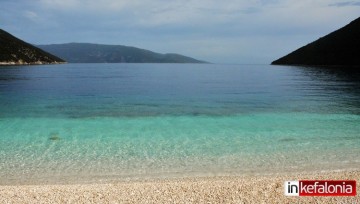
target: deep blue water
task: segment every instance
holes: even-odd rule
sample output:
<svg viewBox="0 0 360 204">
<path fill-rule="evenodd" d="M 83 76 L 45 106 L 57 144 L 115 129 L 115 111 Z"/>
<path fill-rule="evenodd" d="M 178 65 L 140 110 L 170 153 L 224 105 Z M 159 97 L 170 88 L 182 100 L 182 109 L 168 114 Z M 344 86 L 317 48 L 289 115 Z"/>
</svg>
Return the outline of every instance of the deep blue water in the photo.
<svg viewBox="0 0 360 204">
<path fill-rule="evenodd" d="M 158 177 L 201 175 L 258 174 L 294 171 L 330 170 L 360 167 L 360 71 L 343 71 L 339 69 L 261 65 L 172 64 L 66 64 L 45 66 L 18 66 L 0 67 L 0 184 L 66 181 L 84 182 L 96 179 Z"/>
</svg>

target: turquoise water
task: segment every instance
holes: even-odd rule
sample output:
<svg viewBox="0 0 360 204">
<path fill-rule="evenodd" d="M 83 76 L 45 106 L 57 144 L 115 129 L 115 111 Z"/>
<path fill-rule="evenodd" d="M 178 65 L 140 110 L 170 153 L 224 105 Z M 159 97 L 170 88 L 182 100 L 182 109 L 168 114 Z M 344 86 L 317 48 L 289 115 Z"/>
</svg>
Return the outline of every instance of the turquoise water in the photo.
<svg viewBox="0 0 360 204">
<path fill-rule="evenodd" d="M 360 75 L 357 71 L 345 72 L 321 68 L 256 65 L 205 65 L 141 64 L 68 64 L 66 65 L 11 67 L 0 67 L 0 184 L 74 182 L 97 182 L 109 179 L 134 179 L 168 177 L 264 174 L 321 170 L 360 169 Z"/>
</svg>

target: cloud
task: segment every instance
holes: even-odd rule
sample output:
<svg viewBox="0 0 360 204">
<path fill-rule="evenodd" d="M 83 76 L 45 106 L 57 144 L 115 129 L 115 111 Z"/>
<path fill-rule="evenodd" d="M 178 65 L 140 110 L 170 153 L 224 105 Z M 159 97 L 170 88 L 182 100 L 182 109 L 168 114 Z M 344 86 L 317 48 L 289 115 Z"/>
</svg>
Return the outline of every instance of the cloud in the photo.
<svg viewBox="0 0 360 204">
<path fill-rule="evenodd" d="M 312 41 L 344 25 L 359 16 L 360 7 L 356 6 L 358 1 L 350 1 L 346 4 L 351 6 L 339 6 L 339 0 L 238 0 L 228 0 L 224 2 L 216 0 L 101 0 L 0 0 L 0 27 L 31 43 L 38 44 L 43 44 L 73 42 L 85 42 L 129 45 L 164 53 L 169 52 L 176 52 L 213 62 L 267 63 L 296 48 Z"/>
<path fill-rule="evenodd" d="M 31 11 L 25 11 L 24 14 L 25 17 L 32 21 L 34 21 L 38 20 L 38 16 L 35 12 Z"/>
<path fill-rule="evenodd" d="M 81 6 L 81 1 L 75 0 L 38 0 L 39 4 L 48 8 L 59 9 L 57 10 L 68 9 L 75 8 Z"/>
<path fill-rule="evenodd" d="M 237 16 L 240 14 L 248 14 L 260 11 L 257 7 L 264 4 L 262 1 L 249 1 L 229 0 L 225 3 L 213 0 L 174 0 L 170 1 L 158 0 L 138 0 L 126 1 L 104 0 L 100 1 L 96 0 L 37 0 L 41 7 L 55 11 L 68 13 L 76 11 L 84 14 L 103 15 L 114 15 L 114 13 L 134 23 L 144 26 L 155 26 L 173 24 L 185 24 L 189 22 L 193 24 L 200 23 L 208 23 L 221 22 L 227 18 Z"/>
<path fill-rule="evenodd" d="M 329 6 L 338 7 L 353 6 L 360 6 L 360 2 L 358 1 L 347 1 L 345 2 L 341 2 L 329 4 Z"/>
</svg>

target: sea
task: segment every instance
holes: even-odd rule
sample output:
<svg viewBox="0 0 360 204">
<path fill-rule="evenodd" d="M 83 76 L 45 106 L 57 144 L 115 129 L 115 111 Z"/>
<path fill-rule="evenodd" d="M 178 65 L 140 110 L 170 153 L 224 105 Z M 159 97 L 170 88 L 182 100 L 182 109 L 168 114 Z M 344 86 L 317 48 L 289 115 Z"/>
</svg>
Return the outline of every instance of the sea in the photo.
<svg viewBox="0 0 360 204">
<path fill-rule="evenodd" d="M 348 67 L 325 68 L 319 67 L 257 65 L 193 64 L 70 64 L 57 65 L 23 66 L 0 66 L 0 185 L 106 182 L 110 180 L 137 180 L 165 178 L 242 175 L 269 175 L 276 174 L 360 169 L 360 69 L 354 71 Z"/>
</svg>

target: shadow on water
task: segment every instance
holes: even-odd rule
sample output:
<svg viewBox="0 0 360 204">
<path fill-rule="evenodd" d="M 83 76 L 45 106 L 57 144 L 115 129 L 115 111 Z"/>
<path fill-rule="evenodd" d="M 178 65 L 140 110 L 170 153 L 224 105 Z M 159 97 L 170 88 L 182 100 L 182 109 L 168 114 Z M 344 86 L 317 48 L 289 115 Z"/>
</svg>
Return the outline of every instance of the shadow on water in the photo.
<svg viewBox="0 0 360 204">
<path fill-rule="evenodd" d="M 304 75 L 308 73 L 313 76 L 318 78 L 319 79 L 333 79 L 338 81 L 355 82 L 360 83 L 360 67 L 350 67 L 338 66 L 334 67 L 318 66 L 319 67 L 313 66 L 299 66 L 295 68 L 297 68 L 303 71 Z"/>
<path fill-rule="evenodd" d="M 29 80 L 29 77 L 27 77 L 28 72 L 30 71 L 27 66 L 0 66 L 0 84 L 4 81 L 6 82 L 20 80 Z"/>
<path fill-rule="evenodd" d="M 360 67 L 352 67 L 338 66 L 334 67 L 318 66 L 291 66 L 299 72 L 299 74 L 305 77 L 309 78 L 309 80 L 313 85 L 322 90 L 324 94 L 332 95 L 337 102 L 342 105 L 347 106 L 352 109 L 354 114 L 360 114 Z"/>
</svg>

